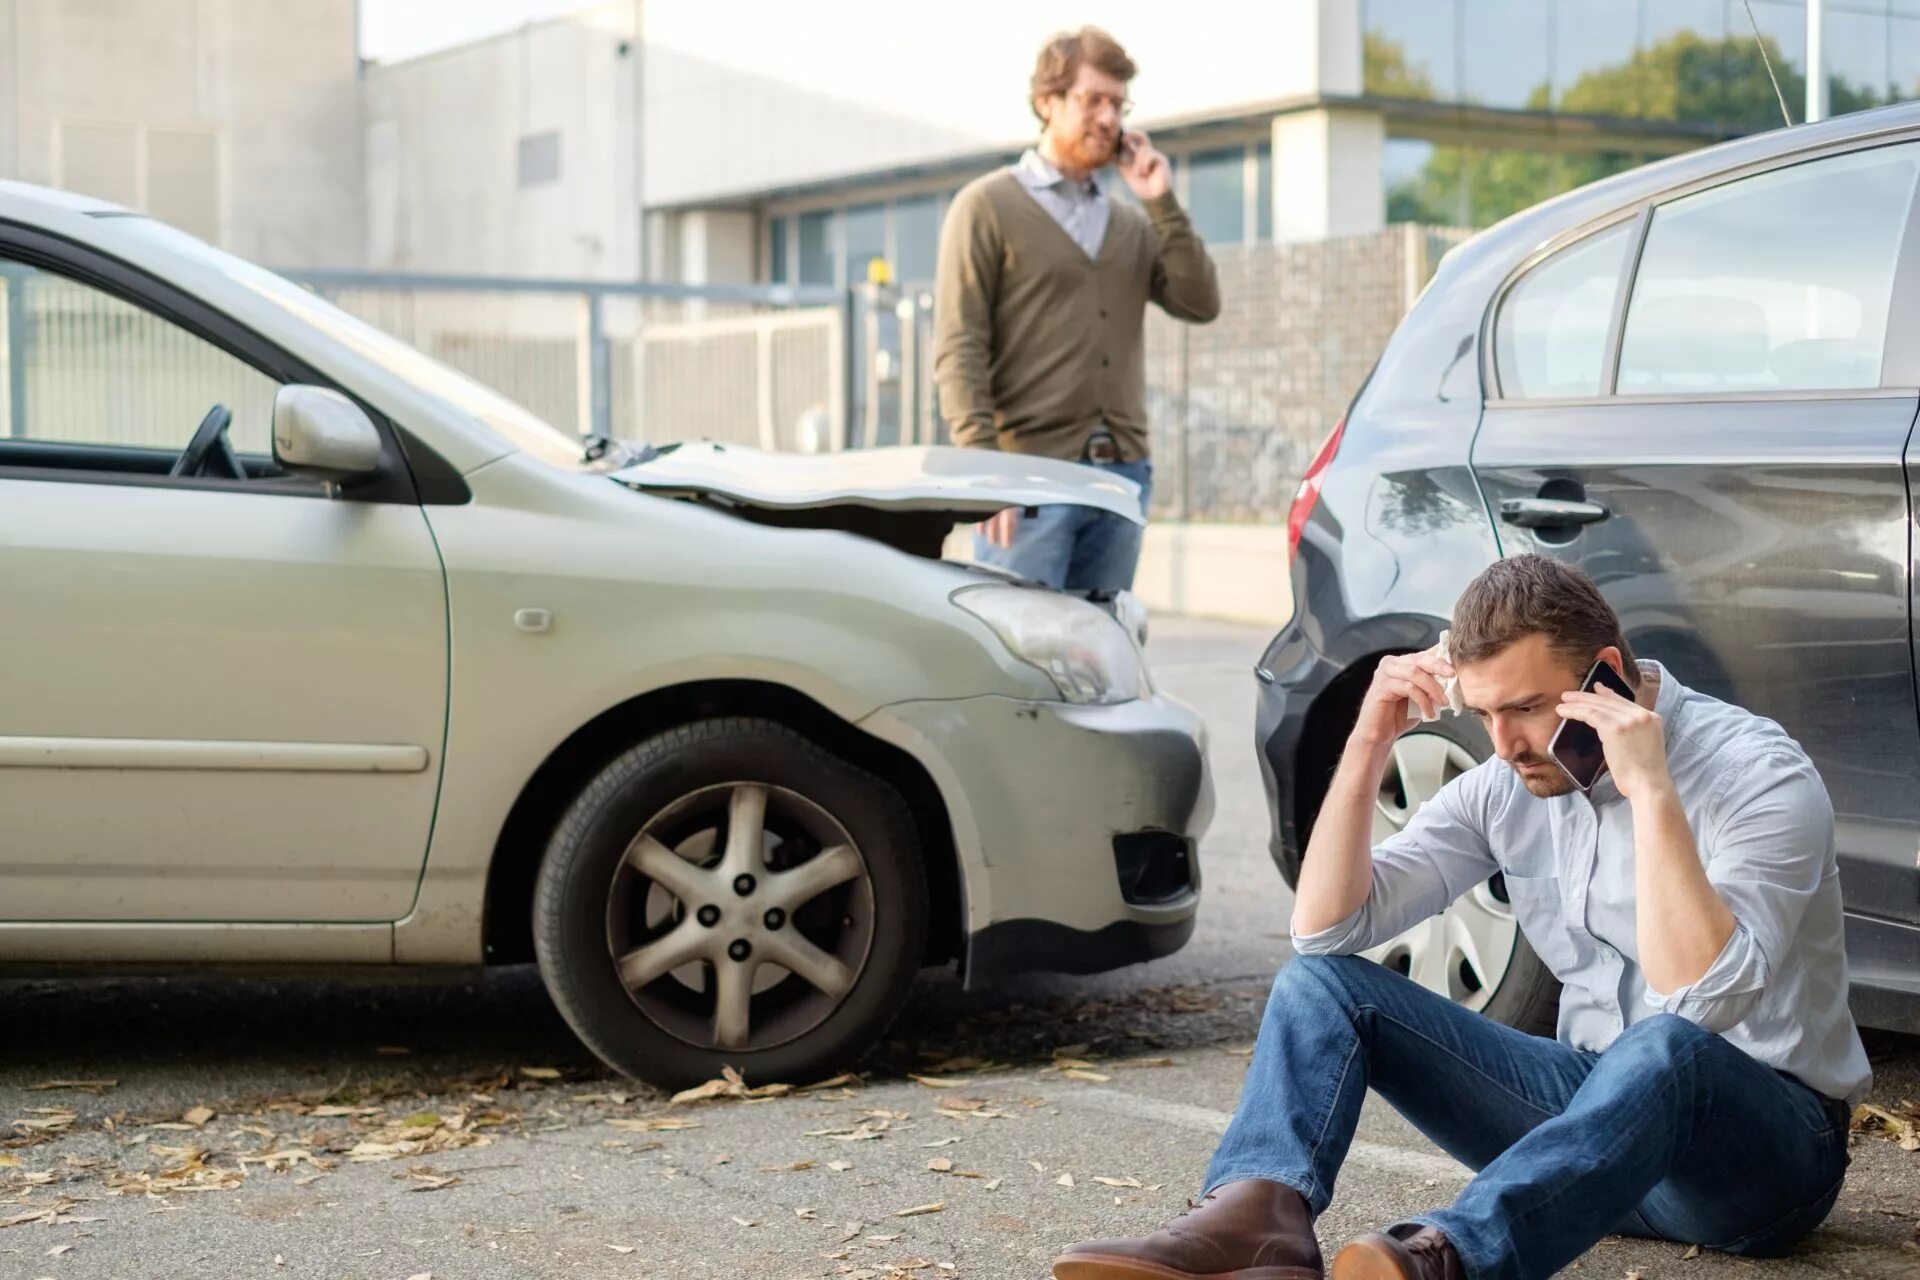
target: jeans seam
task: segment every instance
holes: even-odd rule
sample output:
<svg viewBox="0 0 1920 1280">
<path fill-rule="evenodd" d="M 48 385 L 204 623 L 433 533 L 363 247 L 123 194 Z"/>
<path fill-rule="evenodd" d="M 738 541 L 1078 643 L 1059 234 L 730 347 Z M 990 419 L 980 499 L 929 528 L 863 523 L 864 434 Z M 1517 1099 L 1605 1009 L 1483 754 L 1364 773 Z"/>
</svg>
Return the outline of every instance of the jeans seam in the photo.
<svg viewBox="0 0 1920 1280">
<path fill-rule="evenodd" d="M 1356 1004 L 1356 1010 L 1370 1011 L 1382 1020 L 1392 1022 L 1410 1035 L 1423 1041 L 1511 1099 L 1522 1104 L 1545 1119 L 1553 1119 L 1558 1113 L 1547 1110 L 1532 1099 L 1515 1091 L 1476 1064 L 1430 1036 L 1418 1028 L 1371 1004 Z"/>
<path fill-rule="evenodd" d="M 1509 1225 L 1529 1219 L 1556 1202 L 1571 1187 L 1563 1186 L 1545 1199 L 1517 1211 L 1508 1217 Z M 1627 1139 L 1623 1137 L 1602 1150 L 1599 1163 L 1604 1163 L 1626 1145 Z M 1706 1048 L 1706 1041 L 1700 1041 L 1694 1045 L 1684 1065 L 1688 1069 L 1692 1068 Z M 1671 1092 L 1677 1072 L 1666 1072 L 1663 1077 L 1661 1093 Z M 1659 1226 L 1648 1219 L 1649 1226 Z"/>
<path fill-rule="evenodd" d="M 1748 1243 L 1764 1236 L 1770 1231 L 1778 1227 L 1780 1221 L 1806 1212 L 1830 1197 L 1836 1197 L 1844 1185 L 1845 1175 L 1844 1170 L 1842 1175 L 1815 1197 L 1805 1203 L 1787 1211 L 1774 1224 L 1721 1243 L 1698 1242 L 1707 1247 L 1722 1252 L 1735 1252 Z M 1817 1223 L 1793 1239 L 1798 1239 L 1818 1227 Z"/>
</svg>

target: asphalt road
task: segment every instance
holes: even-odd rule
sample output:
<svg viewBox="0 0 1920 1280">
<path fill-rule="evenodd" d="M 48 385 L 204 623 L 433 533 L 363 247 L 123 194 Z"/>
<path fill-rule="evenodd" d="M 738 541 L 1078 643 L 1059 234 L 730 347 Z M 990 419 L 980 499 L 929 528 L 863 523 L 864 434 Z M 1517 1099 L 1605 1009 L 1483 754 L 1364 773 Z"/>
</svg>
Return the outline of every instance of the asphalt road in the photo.
<svg viewBox="0 0 1920 1280">
<path fill-rule="evenodd" d="M 1151 649 L 1159 682 L 1202 709 L 1210 723 L 1220 808 L 1206 849 L 1203 924 L 1178 956 L 1095 978 L 1032 977 L 995 994 L 967 995 L 949 978 L 931 974 L 859 1082 L 784 1095 L 668 1108 L 660 1094 L 609 1076 L 572 1041 L 528 969 L 418 983 L 156 978 L 0 982 L 0 1114 L 11 1142 L 39 1132 L 48 1140 L 0 1152 L 0 1280 L 270 1277 L 463 1280 L 467 1277 L 1000 1277 L 1039 1280 L 1059 1246 L 1094 1235 L 1144 1233 L 1183 1207 L 1235 1102 L 1268 981 L 1286 957 L 1287 894 L 1265 853 L 1265 816 L 1250 748 L 1251 664 L 1266 636 L 1243 628 L 1158 621 Z M 1831 1221 L 1795 1258 L 1757 1264 L 1645 1242 L 1606 1241 L 1575 1265 L 1579 1274 L 1606 1277 L 1920 1277 L 1920 1155 L 1862 1134 L 1845 1196 Z M 1354 1155 L 1320 1231 L 1329 1250 L 1362 1229 L 1448 1200 L 1466 1175 L 1383 1106 L 1370 1104 Z M 1920 1098 L 1920 1039 L 1873 1036 L 1878 1103 Z"/>
</svg>

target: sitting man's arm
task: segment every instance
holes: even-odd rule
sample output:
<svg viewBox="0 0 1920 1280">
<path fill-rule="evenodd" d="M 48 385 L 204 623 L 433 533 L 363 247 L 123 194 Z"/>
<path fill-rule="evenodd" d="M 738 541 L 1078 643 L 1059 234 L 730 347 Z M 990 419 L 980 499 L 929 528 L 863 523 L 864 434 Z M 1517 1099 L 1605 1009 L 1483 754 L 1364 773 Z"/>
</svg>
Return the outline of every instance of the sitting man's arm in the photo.
<svg viewBox="0 0 1920 1280">
<path fill-rule="evenodd" d="M 1705 858 L 1667 770 L 1660 717 L 1612 693 L 1565 694 L 1563 715 L 1585 720 L 1599 731 L 1616 783 L 1632 808 L 1635 850 L 1636 932 L 1648 1003 L 1719 1033 L 1735 1027 L 1752 1011 L 1799 929 L 1808 904 L 1834 866 L 1832 809 L 1823 783 L 1805 755 L 1783 747 L 1741 762 L 1699 812 L 1713 827 L 1705 834 Z"/>
<path fill-rule="evenodd" d="M 1435 650 L 1381 661 L 1309 839 L 1298 882 L 1291 930 L 1296 951 L 1302 954 L 1351 954 L 1376 946 L 1444 908 L 1449 902 L 1499 870 L 1485 838 L 1485 770 L 1465 774 L 1432 797 L 1407 797 L 1411 803 L 1425 800 L 1405 829 L 1374 847 L 1371 828 L 1382 780 L 1396 740 L 1425 713 L 1447 704 L 1438 679 L 1453 672 Z"/>
</svg>

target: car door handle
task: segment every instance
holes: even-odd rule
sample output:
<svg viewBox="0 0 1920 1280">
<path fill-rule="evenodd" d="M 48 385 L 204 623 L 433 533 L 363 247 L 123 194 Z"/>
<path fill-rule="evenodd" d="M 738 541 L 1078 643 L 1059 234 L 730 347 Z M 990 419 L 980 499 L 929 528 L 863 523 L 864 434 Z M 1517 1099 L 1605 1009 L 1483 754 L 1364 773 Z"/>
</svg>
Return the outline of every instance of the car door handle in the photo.
<svg viewBox="0 0 1920 1280">
<path fill-rule="evenodd" d="M 1501 517 L 1504 522 L 1526 528 L 1544 528 L 1584 525 L 1607 519 L 1610 513 L 1606 507 L 1590 502 L 1543 498 L 1510 498 L 1501 502 Z"/>
</svg>

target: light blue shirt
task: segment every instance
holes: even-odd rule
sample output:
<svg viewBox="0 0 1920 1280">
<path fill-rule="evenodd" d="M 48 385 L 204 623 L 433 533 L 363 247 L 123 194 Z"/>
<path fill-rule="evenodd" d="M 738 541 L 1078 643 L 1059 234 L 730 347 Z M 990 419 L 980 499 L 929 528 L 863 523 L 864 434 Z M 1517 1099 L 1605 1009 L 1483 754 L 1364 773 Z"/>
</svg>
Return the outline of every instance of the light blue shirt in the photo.
<svg viewBox="0 0 1920 1280">
<path fill-rule="evenodd" d="M 1660 680 L 1653 710 L 1663 721 L 1669 768 L 1710 881 L 1736 919 L 1734 934 L 1704 976 L 1666 994 L 1651 989 L 1638 963 L 1633 827 L 1630 806 L 1606 773 L 1589 792 L 1544 799 L 1531 796 L 1512 767 L 1495 758 L 1458 777 L 1416 812 L 1406 828 L 1374 848 L 1370 897 L 1354 915 L 1329 929 L 1292 940 L 1302 954 L 1353 954 L 1384 943 L 1500 871 L 1522 933 L 1563 985 L 1557 1039 L 1578 1050 L 1603 1051 L 1626 1026 L 1664 1011 L 1687 1018 L 1828 1097 L 1856 1105 L 1870 1089 L 1871 1070 L 1850 1013 L 1841 898 L 1830 797 L 1807 754 L 1776 723 L 1686 688 L 1655 663 L 1643 662 L 1642 671 Z"/>
<path fill-rule="evenodd" d="M 1023 186 L 1090 258 L 1097 258 L 1111 215 L 1110 201 L 1094 181 L 1072 182 L 1033 148 L 1029 148 L 1014 167 L 1013 173 Z"/>
</svg>

